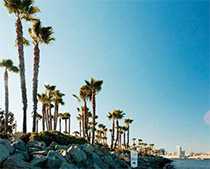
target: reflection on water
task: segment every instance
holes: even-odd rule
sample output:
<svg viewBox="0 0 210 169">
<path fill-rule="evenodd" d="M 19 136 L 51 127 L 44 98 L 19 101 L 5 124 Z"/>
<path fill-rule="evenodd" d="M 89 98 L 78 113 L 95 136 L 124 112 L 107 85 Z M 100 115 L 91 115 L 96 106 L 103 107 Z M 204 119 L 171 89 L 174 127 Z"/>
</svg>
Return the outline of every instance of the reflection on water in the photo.
<svg viewBox="0 0 210 169">
<path fill-rule="evenodd" d="M 173 163 L 173 164 L 175 168 L 176 169 L 210 169 L 210 160 L 175 160 Z"/>
</svg>

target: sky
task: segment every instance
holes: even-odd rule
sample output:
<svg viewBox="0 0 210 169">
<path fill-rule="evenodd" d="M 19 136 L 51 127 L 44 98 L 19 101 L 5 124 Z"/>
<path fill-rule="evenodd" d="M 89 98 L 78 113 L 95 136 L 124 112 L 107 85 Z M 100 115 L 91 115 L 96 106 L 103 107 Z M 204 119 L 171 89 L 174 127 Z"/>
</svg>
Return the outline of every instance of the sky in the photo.
<svg viewBox="0 0 210 169">
<path fill-rule="evenodd" d="M 209 121 L 210 101 L 210 67 L 209 20 L 209 1 L 192 0 L 182 1 L 165 1 L 121 0 L 89 0 L 85 1 L 61 0 L 45 1 L 37 0 L 35 4 L 41 9 L 41 13 L 37 15 L 42 21 L 43 26 L 52 26 L 54 29 L 56 41 L 49 45 L 41 45 L 41 58 L 39 80 L 39 93 L 44 90 L 44 84 L 53 84 L 65 94 L 65 105 L 61 108 L 61 112 L 68 111 L 72 114 L 72 130 L 78 130 L 78 123 L 76 119 L 78 103 L 72 96 L 72 92 L 78 94 L 80 86 L 91 77 L 105 81 L 101 91 L 97 96 L 97 113 L 99 117 L 99 122 L 111 127 L 111 122 L 106 118 L 107 113 L 115 109 L 122 109 L 128 117 L 134 119 L 131 129 L 131 137 L 142 138 L 145 142 L 154 144 L 169 151 L 175 151 L 176 145 L 182 145 L 186 150 L 190 149 L 197 152 L 205 152 L 210 151 L 210 125 Z M 17 51 L 15 45 L 15 17 L 9 14 L 1 2 L 0 7 L 0 58 L 11 58 L 17 66 L 18 62 Z M 22 108 L 19 75 L 9 74 L 10 110 L 15 113 L 19 131 L 22 127 Z M 25 56 L 28 102 L 28 130 L 31 131 L 32 93 L 31 89 L 32 83 L 33 44 L 25 49 Z M 0 107 L 4 108 L 3 70 L 0 70 Z M 24 23 L 24 34 L 29 39 L 27 33 L 30 23 Z"/>
</svg>

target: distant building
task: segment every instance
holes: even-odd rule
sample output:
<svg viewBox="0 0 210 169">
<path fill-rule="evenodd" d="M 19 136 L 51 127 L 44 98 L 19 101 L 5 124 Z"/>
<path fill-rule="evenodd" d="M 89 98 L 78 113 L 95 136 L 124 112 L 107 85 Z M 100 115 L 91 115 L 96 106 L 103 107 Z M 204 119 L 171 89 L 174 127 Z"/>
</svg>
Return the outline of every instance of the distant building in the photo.
<svg viewBox="0 0 210 169">
<path fill-rule="evenodd" d="M 176 151 L 177 149 L 176 153 L 177 157 L 178 158 L 182 159 L 186 157 L 185 155 L 185 151 L 181 149 L 183 148 L 180 146 L 176 146 Z"/>
</svg>

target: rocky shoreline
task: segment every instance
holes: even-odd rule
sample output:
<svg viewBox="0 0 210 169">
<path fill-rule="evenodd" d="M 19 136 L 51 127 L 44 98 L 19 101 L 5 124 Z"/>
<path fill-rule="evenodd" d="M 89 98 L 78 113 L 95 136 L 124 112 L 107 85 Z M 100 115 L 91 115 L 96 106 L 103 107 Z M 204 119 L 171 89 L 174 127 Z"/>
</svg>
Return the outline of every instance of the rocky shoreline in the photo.
<svg viewBox="0 0 210 169">
<path fill-rule="evenodd" d="M 44 141 L 30 140 L 26 142 L 21 139 L 17 139 L 11 142 L 6 139 L 0 139 L 0 169 L 130 169 L 129 160 L 123 157 L 122 154 L 111 152 L 106 148 L 99 145 L 92 145 L 87 143 L 81 144 L 58 145 L 55 141 L 48 145 Z M 139 165 L 138 169 L 160 169 L 164 167 L 172 161 L 159 157 L 149 156 L 147 157 L 139 157 Z"/>
</svg>

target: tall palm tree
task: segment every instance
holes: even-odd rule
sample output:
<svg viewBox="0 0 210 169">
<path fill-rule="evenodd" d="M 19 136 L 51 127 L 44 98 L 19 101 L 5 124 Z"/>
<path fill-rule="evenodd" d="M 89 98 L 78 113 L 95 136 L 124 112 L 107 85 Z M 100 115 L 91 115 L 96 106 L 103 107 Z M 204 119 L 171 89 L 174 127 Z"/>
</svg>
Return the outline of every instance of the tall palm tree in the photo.
<svg viewBox="0 0 210 169">
<path fill-rule="evenodd" d="M 63 115 L 64 114 L 60 113 L 58 114 L 59 120 L 59 132 L 62 132 L 62 127 L 61 122 Z"/>
<path fill-rule="evenodd" d="M 45 85 L 45 90 L 46 88 L 45 93 L 47 97 L 47 100 L 46 113 L 47 118 L 48 130 L 52 130 L 52 109 L 54 106 L 52 103 L 53 95 L 55 91 L 56 87 L 57 86 L 51 85 L 47 84 L 49 85 Z"/>
<path fill-rule="evenodd" d="M 117 130 L 116 134 L 115 147 L 117 146 L 117 143 L 119 143 L 120 135 L 120 131 L 119 126 L 120 128 L 119 124 L 119 120 L 120 120 L 125 116 L 125 112 L 124 114 L 122 110 L 117 110 L 116 113 L 116 132 Z"/>
<path fill-rule="evenodd" d="M 112 120 L 112 126 L 111 133 L 112 131 L 111 138 L 111 149 L 115 147 L 112 146 L 114 146 L 115 132 L 115 126 L 117 115 L 117 111 L 120 111 L 118 110 L 113 110 L 112 112 L 108 112 L 108 115 L 107 116 L 109 120 Z"/>
<path fill-rule="evenodd" d="M 127 131 L 127 147 L 129 147 L 129 139 L 130 135 L 129 137 L 130 133 L 130 125 L 133 121 L 134 120 L 128 118 L 124 120 L 125 125 L 126 123 Z"/>
<path fill-rule="evenodd" d="M 39 124 L 38 126 L 40 120 L 43 118 L 42 115 L 37 113 L 36 118 L 37 116 L 36 121 L 36 128 L 35 132 L 38 132 L 39 130 L 39 126 L 38 128 Z"/>
<path fill-rule="evenodd" d="M 43 93 L 44 94 L 38 94 L 38 101 L 41 102 L 42 106 L 42 130 L 45 131 L 45 124 L 47 119 L 46 112 L 47 103 L 48 99 L 47 95 Z"/>
<path fill-rule="evenodd" d="M 8 124 L 8 120 L 9 106 L 9 96 L 8 81 L 8 71 L 11 72 L 17 73 L 19 71 L 17 67 L 13 65 L 13 61 L 9 59 L 5 59 L 7 60 L 2 60 L 0 63 L 0 67 L 3 67 L 5 69 L 4 76 L 5 96 L 5 133 L 7 133 Z"/>
<path fill-rule="evenodd" d="M 39 68 L 40 58 L 40 50 L 39 45 L 43 43 L 44 44 L 48 44 L 54 40 L 54 39 L 52 36 L 53 32 L 52 27 L 42 27 L 41 24 L 40 20 L 36 19 L 33 19 L 32 22 L 32 26 L 33 27 L 29 28 L 29 33 L 32 39 L 34 46 L 34 56 L 33 75 L 33 122 L 32 131 L 35 131 L 36 125 L 37 104 L 37 99 L 38 81 Z"/>
<path fill-rule="evenodd" d="M 63 114 L 62 119 L 64 120 L 65 124 L 65 133 L 67 133 L 67 121 L 68 121 L 70 117 L 70 113 L 66 112 L 64 113 Z"/>
<path fill-rule="evenodd" d="M 94 144 L 95 142 L 95 129 L 96 121 L 95 123 L 96 117 L 95 119 L 96 115 L 96 96 L 98 93 L 102 88 L 103 81 L 101 80 L 97 80 L 93 78 L 91 78 L 90 81 L 85 81 L 87 86 L 88 86 L 91 91 L 91 96 L 92 108 L 92 112 L 93 118 L 92 116 L 93 121 L 92 136 L 92 138 L 91 143 Z"/>
<path fill-rule="evenodd" d="M 83 85 L 82 87 L 81 85 L 80 92 L 80 98 L 81 98 L 83 102 L 82 112 L 83 116 L 82 114 L 84 126 L 84 137 L 88 138 L 88 122 L 89 118 L 88 115 L 87 100 L 91 98 L 91 94 L 92 94 L 90 89 L 87 85 Z"/>
<path fill-rule="evenodd" d="M 57 128 L 57 124 L 58 118 L 59 107 L 60 105 L 64 105 L 64 102 L 62 97 L 65 95 L 58 90 L 56 90 L 53 92 L 53 96 L 52 100 L 54 104 L 54 130 L 58 129 Z"/>
<path fill-rule="evenodd" d="M 8 9 L 9 13 L 13 13 L 15 15 L 16 19 L 16 37 L 18 51 L 19 63 L 21 89 L 23 106 L 23 133 L 26 133 L 27 131 L 27 92 L 26 88 L 25 71 L 24 51 L 24 44 L 26 41 L 26 40 L 23 36 L 23 31 L 22 20 L 28 20 L 33 19 L 33 15 L 38 12 L 39 12 L 39 9 L 38 8 L 33 6 L 33 0 L 4 0 L 4 4 L 7 9 Z"/>
</svg>

